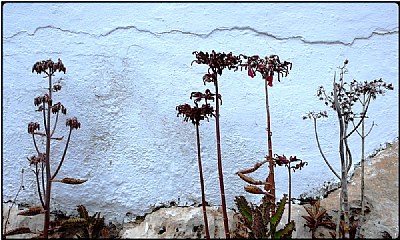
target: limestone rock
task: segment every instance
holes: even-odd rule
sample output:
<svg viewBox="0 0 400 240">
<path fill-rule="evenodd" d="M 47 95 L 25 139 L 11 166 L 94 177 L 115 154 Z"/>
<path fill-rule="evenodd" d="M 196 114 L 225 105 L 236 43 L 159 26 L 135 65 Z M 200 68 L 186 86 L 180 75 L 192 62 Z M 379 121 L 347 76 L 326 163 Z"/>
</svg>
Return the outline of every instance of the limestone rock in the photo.
<svg viewBox="0 0 400 240">
<path fill-rule="evenodd" d="M 176 206 L 168 208 L 162 208 L 152 213 L 147 215 L 143 221 L 139 223 L 128 223 L 120 233 L 121 238 L 204 238 L 205 234 L 203 216 L 202 207 L 174 207 Z M 223 219 L 221 209 L 217 207 L 207 207 L 207 214 L 210 236 L 212 238 L 225 238 Z M 227 210 L 230 228 L 232 230 L 236 226 L 237 220 L 235 213 L 231 210 Z"/>
</svg>

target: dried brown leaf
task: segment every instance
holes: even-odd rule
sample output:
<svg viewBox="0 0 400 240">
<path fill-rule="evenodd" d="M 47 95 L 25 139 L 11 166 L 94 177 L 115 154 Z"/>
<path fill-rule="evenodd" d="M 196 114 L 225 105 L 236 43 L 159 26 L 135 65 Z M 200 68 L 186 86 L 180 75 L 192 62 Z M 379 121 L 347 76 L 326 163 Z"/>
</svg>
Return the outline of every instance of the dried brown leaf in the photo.
<svg viewBox="0 0 400 240">
<path fill-rule="evenodd" d="M 28 216 L 34 216 L 40 214 L 44 212 L 42 207 L 33 207 L 29 208 L 29 209 L 18 213 L 17 215 Z"/>
</svg>

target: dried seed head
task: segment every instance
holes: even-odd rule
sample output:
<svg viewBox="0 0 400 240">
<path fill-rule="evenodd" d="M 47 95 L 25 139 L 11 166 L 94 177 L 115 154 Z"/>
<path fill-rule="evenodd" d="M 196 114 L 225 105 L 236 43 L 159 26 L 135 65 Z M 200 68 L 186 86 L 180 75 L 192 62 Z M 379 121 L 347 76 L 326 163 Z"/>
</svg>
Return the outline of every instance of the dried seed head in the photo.
<svg viewBox="0 0 400 240">
<path fill-rule="evenodd" d="M 52 106 L 52 112 L 53 114 L 57 113 L 61 110 L 62 113 L 65 114 L 66 114 L 67 109 L 60 103 L 62 102 L 58 102 L 58 103 Z"/>
<path fill-rule="evenodd" d="M 260 188 L 256 186 L 255 186 L 247 185 L 249 186 L 245 186 L 244 189 L 247 192 L 254 194 L 265 194 L 265 192 Z"/>
<path fill-rule="evenodd" d="M 275 155 L 276 157 L 274 159 L 276 164 L 279 166 L 285 165 L 289 163 L 289 161 L 286 157 L 285 155 L 280 156 L 276 154 Z"/>
<path fill-rule="evenodd" d="M 61 90 L 62 87 L 61 84 L 57 84 L 53 85 L 53 91 L 57 92 L 57 91 Z"/>
<path fill-rule="evenodd" d="M 53 182 L 60 182 L 66 184 L 70 184 L 74 185 L 81 184 L 87 181 L 88 180 L 82 179 L 68 178 L 64 178 L 61 180 L 50 180 Z"/>
<path fill-rule="evenodd" d="M 33 134 L 36 130 L 40 130 L 40 124 L 36 122 L 30 122 L 28 125 L 28 133 Z"/>
<path fill-rule="evenodd" d="M 79 121 L 78 121 L 76 117 L 72 117 L 74 118 L 68 118 L 66 121 L 66 126 L 69 126 L 72 130 L 73 128 L 77 129 L 81 127 L 79 126 L 81 126 Z"/>
<path fill-rule="evenodd" d="M 60 59 L 59 58 L 57 63 L 54 63 L 50 58 L 49 60 L 45 60 L 36 62 L 33 66 L 32 69 L 32 73 L 35 72 L 38 74 L 40 74 L 43 72 L 47 74 L 47 75 L 51 75 L 57 71 L 66 73 L 66 69 L 64 65 Z"/>
</svg>

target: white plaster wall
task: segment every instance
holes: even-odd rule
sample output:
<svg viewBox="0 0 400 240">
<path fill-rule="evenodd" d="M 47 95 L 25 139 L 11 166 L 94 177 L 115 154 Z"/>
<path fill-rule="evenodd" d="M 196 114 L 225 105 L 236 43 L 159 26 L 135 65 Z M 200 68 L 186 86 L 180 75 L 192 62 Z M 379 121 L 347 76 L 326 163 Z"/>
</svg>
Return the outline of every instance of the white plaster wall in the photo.
<svg viewBox="0 0 400 240">
<path fill-rule="evenodd" d="M 370 154 L 382 144 L 398 137 L 398 5 L 391 3 L 126 3 L 8 3 L 3 6 L 2 139 L 3 201 L 11 199 L 19 188 L 21 167 L 27 170 L 23 180 L 27 189 L 20 194 L 20 202 L 37 202 L 33 178 L 26 158 L 35 152 L 30 137 L 26 130 L 29 121 L 40 121 L 40 115 L 34 111 L 33 98 L 43 93 L 47 82 L 31 72 L 32 65 L 39 60 L 61 58 L 67 68 L 67 75 L 56 75 L 65 79 L 62 91 L 54 96 L 68 108 L 68 117 L 77 116 L 83 127 L 74 132 L 68 154 L 59 177 L 73 177 L 89 179 L 86 183 L 78 186 L 53 184 L 53 200 L 54 208 L 73 213 L 76 205 L 83 204 L 91 211 L 100 211 L 109 218 L 121 221 L 128 211 L 140 215 L 150 210 L 152 206 L 175 201 L 182 205 L 189 205 L 200 200 L 194 126 L 176 117 L 175 106 L 189 101 L 190 91 L 202 91 L 213 86 L 204 86 L 201 79 L 207 68 L 203 65 L 190 65 L 195 50 L 266 55 L 277 54 L 283 59 L 293 62 L 293 70 L 279 84 L 276 80 L 270 94 L 274 153 L 297 156 L 309 162 L 307 167 L 293 175 L 293 195 L 298 196 L 335 178 L 319 155 L 314 137 L 312 121 L 302 121 L 302 116 L 310 110 L 327 110 L 332 117 L 319 122 L 320 141 L 328 158 L 339 169 L 337 140 L 338 130 L 333 113 L 315 96 L 318 86 L 331 87 L 334 70 L 349 58 L 347 80 L 372 80 L 380 77 L 394 84 L 395 89 L 372 103 L 369 110 L 369 124 L 373 121 L 378 125 L 367 139 L 366 151 Z M 228 207 L 234 207 L 234 196 L 244 194 L 244 183 L 235 174 L 238 170 L 250 167 L 266 155 L 265 108 L 263 82 L 259 76 L 251 80 L 245 72 L 231 72 L 225 71 L 219 81 L 223 102 L 221 113 L 222 152 L 226 195 Z M 215 121 L 201 124 L 202 152 L 207 201 L 212 205 L 220 205 L 215 142 Z M 277 196 L 286 192 L 286 169 L 276 169 Z M 354 160 L 360 159 L 360 140 L 356 136 L 351 139 Z M 256 176 L 264 178 L 268 172 L 266 167 Z M 66 129 L 60 124 L 59 129 L 60 135 L 67 135 Z M 60 155 L 60 144 L 54 145 L 54 153 Z"/>
</svg>

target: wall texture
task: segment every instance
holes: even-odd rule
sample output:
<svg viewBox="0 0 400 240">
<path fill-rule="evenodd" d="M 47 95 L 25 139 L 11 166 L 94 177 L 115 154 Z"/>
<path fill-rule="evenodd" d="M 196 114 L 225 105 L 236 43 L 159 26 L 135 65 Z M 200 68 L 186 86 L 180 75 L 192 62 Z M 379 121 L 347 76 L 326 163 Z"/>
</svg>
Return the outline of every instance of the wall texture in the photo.
<svg viewBox="0 0 400 240">
<path fill-rule="evenodd" d="M 72 213 L 76 205 L 83 204 L 90 211 L 100 211 L 111 219 L 122 221 L 128 211 L 137 216 L 143 214 L 155 206 L 173 201 L 182 206 L 200 202 L 200 197 L 194 127 L 176 116 L 175 106 L 190 101 L 189 96 L 191 91 L 202 91 L 213 86 L 203 86 L 202 78 L 207 66 L 191 64 L 195 50 L 267 55 L 277 54 L 283 59 L 293 62 L 293 68 L 288 77 L 274 83 L 270 93 L 274 153 L 297 156 L 309 162 L 307 167 L 293 175 L 294 184 L 293 195 L 298 196 L 335 179 L 320 156 L 315 142 L 312 122 L 301 117 L 310 110 L 327 110 L 331 117 L 319 122 L 320 141 L 327 156 L 335 167 L 339 169 L 337 138 L 338 129 L 333 112 L 314 96 L 319 85 L 330 88 L 335 72 L 345 59 L 349 60 L 347 80 L 372 80 L 381 77 L 395 86 L 395 90 L 376 100 L 370 106 L 368 124 L 377 123 L 367 140 L 366 152 L 371 154 L 384 143 L 398 138 L 398 49 L 398 5 L 389 3 L 116 3 L 8 3 L 3 5 L 2 138 L 3 201 L 12 199 L 19 186 L 21 168 L 25 169 L 24 182 L 26 189 L 19 195 L 19 201 L 37 203 L 33 177 L 26 157 L 35 153 L 27 128 L 29 121 L 40 121 L 40 115 L 34 111 L 33 99 L 45 91 L 46 81 L 31 72 L 32 65 L 40 60 L 61 58 L 67 68 L 67 74 L 57 74 L 56 78 L 63 78 L 63 90 L 55 95 L 56 101 L 61 101 L 68 109 L 68 117 L 77 116 L 83 127 L 75 132 L 60 177 L 73 177 L 89 179 L 86 183 L 78 186 L 54 184 L 53 208 Z M 220 90 L 223 100 L 221 115 L 222 154 L 228 207 L 234 207 L 234 195 L 246 194 L 243 189 L 244 184 L 235 174 L 238 170 L 246 168 L 263 159 L 266 153 L 265 108 L 263 82 L 259 76 L 251 80 L 245 72 L 226 72 L 220 78 Z M 201 124 L 202 152 L 207 198 L 211 205 L 220 205 L 219 187 L 216 166 L 215 121 Z M 277 169 L 276 179 L 278 196 L 286 192 L 287 178 L 285 169 Z M 360 159 L 360 139 L 356 135 L 350 140 L 355 160 Z M 58 157 L 64 142 L 53 144 L 54 152 Z M 67 129 L 60 123 L 58 135 L 67 135 Z M 266 166 L 255 178 L 264 178 L 268 171 Z"/>
</svg>

